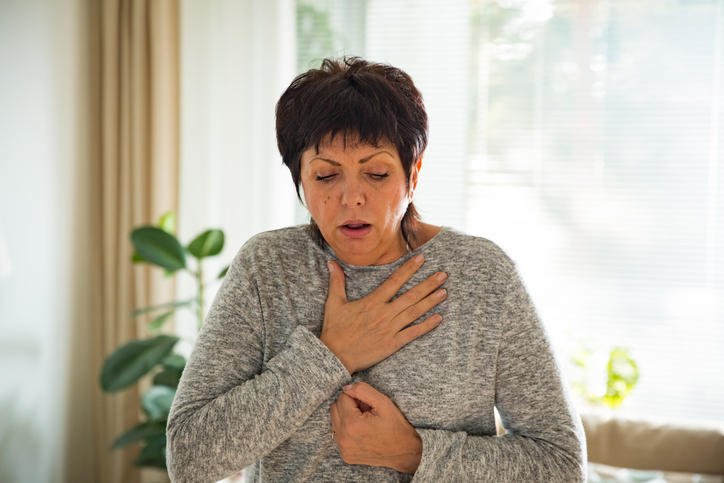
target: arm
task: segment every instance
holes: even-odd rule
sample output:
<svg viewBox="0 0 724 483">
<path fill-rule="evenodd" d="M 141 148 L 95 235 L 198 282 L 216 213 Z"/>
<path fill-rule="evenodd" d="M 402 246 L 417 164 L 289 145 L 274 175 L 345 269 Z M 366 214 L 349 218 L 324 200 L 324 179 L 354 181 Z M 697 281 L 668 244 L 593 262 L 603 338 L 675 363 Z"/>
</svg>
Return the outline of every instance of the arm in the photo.
<svg viewBox="0 0 724 483">
<path fill-rule="evenodd" d="M 501 338 L 498 357 L 496 385 L 496 405 L 508 434 L 502 437 L 474 436 L 461 432 L 427 429 L 416 429 L 423 441 L 423 454 L 413 482 L 445 481 L 548 482 L 567 483 L 585 481 L 585 438 L 582 427 L 564 384 L 548 337 L 535 311 L 528 295 L 511 262 L 502 274 L 503 282 L 500 286 L 500 306 L 498 314 L 503 332 Z"/>
<path fill-rule="evenodd" d="M 212 305 L 180 382 L 167 425 L 167 464 L 172 481 L 181 482 L 217 481 L 246 467 L 271 451 L 301 427 L 319 405 L 334 394 L 351 377 L 342 364 L 317 338 L 304 327 L 297 327 L 290 335 L 285 348 L 269 361 L 262 372 L 264 349 L 264 328 L 258 290 L 251 274 L 257 272 L 242 252 L 236 257 Z"/>
</svg>

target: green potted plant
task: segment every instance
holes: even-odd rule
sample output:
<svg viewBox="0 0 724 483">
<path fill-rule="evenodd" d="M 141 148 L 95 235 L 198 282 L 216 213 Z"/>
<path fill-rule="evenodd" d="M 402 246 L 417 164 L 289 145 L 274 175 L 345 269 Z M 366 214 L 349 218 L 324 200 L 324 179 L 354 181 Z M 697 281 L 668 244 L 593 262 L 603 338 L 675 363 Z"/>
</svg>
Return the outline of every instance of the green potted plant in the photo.
<svg viewBox="0 0 724 483">
<path fill-rule="evenodd" d="M 588 404 L 606 406 L 610 408 L 619 407 L 630 394 L 638 382 L 639 376 L 638 365 L 632 357 L 629 348 L 618 346 L 608 351 L 594 351 L 586 347 L 577 349 L 571 356 L 572 365 L 577 369 L 578 377 L 574 378 L 571 384 L 573 391 L 577 396 Z M 598 364 L 594 359 L 599 359 Z M 605 369 L 601 366 L 605 365 Z"/>
<path fill-rule="evenodd" d="M 105 360 L 100 376 L 100 386 L 105 393 L 113 393 L 126 389 L 145 377 L 152 377 L 152 385 L 141 397 L 140 403 L 145 420 L 118 437 L 112 445 L 112 450 L 137 443 L 142 444 L 139 455 L 134 462 L 134 466 L 166 468 L 165 450 L 167 417 L 187 359 L 173 351 L 180 337 L 159 333 L 163 326 L 179 309 L 191 309 L 196 316 L 199 330 L 204 320 L 204 288 L 226 276 L 228 266 L 212 281 L 204 281 L 202 266 L 204 259 L 218 255 L 222 251 L 224 243 L 224 232 L 217 229 L 205 230 L 184 247 L 175 236 L 175 216 L 172 211 L 162 216 L 157 226 L 143 226 L 133 229 L 130 238 L 135 250 L 131 263 L 147 263 L 164 269 L 167 277 L 174 277 L 180 272 L 187 272 L 197 280 L 197 293 L 193 298 L 178 300 L 135 310 L 130 314 L 131 318 L 147 314 L 155 315 L 148 325 L 149 338 L 130 341 L 117 349 Z M 189 267 L 187 255 L 196 260 Z"/>
</svg>

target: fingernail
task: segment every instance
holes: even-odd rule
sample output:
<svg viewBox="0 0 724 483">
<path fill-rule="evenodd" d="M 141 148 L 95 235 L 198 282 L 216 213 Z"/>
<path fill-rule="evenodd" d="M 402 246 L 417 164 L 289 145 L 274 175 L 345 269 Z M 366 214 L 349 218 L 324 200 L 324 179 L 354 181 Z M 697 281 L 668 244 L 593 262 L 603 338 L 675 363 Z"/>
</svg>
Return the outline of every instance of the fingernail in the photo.
<svg viewBox="0 0 724 483">
<path fill-rule="evenodd" d="M 352 385 L 345 385 L 344 387 L 343 385 L 343 390 L 347 391 L 351 389 L 352 387 Z"/>
<path fill-rule="evenodd" d="M 442 272 L 437 275 L 437 279 L 438 281 L 442 281 L 446 279 L 447 275 L 446 273 Z"/>
<path fill-rule="evenodd" d="M 440 315 L 436 315 L 433 320 L 434 320 L 435 323 L 439 324 L 442 320 L 442 316 Z"/>
<path fill-rule="evenodd" d="M 414 259 L 415 261 L 419 263 L 423 262 L 424 258 L 422 254 L 418 254 Z"/>
<path fill-rule="evenodd" d="M 442 289 L 437 292 L 438 297 L 443 298 L 446 296 L 446 290 L 444 289 Z"/>
<path fill-rule="evenodd" d="M 331 260 L 327 262 L 328 269 L 330 272 L 334 270 L 334 265 Z"/>
</svg>

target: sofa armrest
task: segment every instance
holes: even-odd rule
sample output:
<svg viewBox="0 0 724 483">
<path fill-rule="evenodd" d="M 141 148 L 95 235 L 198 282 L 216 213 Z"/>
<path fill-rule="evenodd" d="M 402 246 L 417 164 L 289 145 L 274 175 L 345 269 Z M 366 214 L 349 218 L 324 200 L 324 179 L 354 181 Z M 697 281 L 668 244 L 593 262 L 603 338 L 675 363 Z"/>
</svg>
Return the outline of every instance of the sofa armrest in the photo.
<svg viewBox="0 0 724 483">
<path fill-rule="evenodd" d="M 724 475 L 724 422 L 662 422 L 624 417 L 601 413 L 583 412 L 581 416 L 587 439 L 589 461 L 617 467 L 647 470 L 655 470 L 720 475 Z"/>
</svg>

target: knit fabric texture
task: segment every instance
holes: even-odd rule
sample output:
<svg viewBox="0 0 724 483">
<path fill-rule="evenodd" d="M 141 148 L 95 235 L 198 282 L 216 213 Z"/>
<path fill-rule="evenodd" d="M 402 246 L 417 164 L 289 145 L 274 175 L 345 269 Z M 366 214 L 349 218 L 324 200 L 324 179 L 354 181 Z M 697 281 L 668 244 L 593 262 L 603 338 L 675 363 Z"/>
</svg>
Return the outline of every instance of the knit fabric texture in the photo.
<svg viewBox="0 0 724 483">
<path fill-rule="evenodd" d="M 214 300 L 182 376 L 167 424 L 167 464 L 173 482 L 215 482 L 246 468 L 246 482 L 551 482 L 572 483 L 586 480 L 585 439 L 580 419 L 575 411 L 549 339 L 511 259 L 493 242 L 444 227 L 434 238 L 391 264 L 358 267 L 341 262 L 328 245 L 322 248 L 309 236 L 306 224 L 258 234 L 239 250 Z M 329 282 L 328 260 L 336 260 L 345 272 L 347 299 L 353 301 L 370 294 L 410 257 L 425 256 L 424 264 L 400 290 L 399 296 L 438 271 L 446 272 L 447 299 L 413 323 L 418 323 L 438 312 L 444 317 L 440 325 L 379 363 L 351 376 L 333 353 L 320 341 Z M 346 464 L 331 436 L 330 408 L 345 384 L 363 381 L 390 398 L 422 437 L 423 457 L 414 476 L 390 468 Z M 497 437 L 493 409 L 497 408 L 507 434 Z"/>
</svg>

